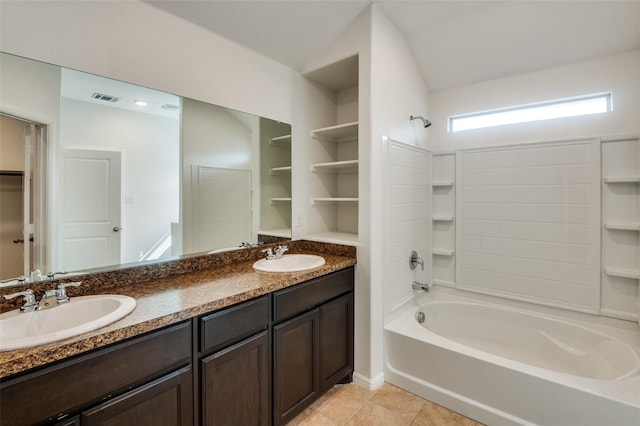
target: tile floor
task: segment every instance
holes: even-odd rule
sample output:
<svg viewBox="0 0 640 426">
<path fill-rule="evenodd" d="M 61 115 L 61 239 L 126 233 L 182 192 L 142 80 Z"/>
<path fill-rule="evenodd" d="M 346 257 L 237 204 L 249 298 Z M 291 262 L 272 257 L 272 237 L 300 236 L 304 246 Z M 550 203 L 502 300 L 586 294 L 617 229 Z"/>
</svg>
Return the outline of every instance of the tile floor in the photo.
<svg viewBox="0 0 640 426">
<path fill-rule="evenodd" d="M 419 397 L 390 384 L 386 383 L 376 391 L 369 391 L 354 384 L 338 385 L 333 388 L 290 422 L 287 426 L 330 426 L 339 425 L 356 426 L 360 425 L 373 426 L 400 426 L 404 425 L 417 426 L 481 426 L 481 424 L 461 415 Z"/>
</svg>

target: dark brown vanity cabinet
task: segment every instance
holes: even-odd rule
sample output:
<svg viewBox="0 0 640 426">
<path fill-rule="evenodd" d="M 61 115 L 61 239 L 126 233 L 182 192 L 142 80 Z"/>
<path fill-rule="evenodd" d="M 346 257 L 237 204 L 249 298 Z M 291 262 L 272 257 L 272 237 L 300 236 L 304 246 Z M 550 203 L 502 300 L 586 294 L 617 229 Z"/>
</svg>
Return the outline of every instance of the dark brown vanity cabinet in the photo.
<svg viewBox="0 0 640 426">
<path fill-rule="evenodd" d="M 202 425 L 269 425 L 271 417 L 270 341 L 269 324 L 269 296 L 266 295 L 214 313 L 201 318 L 199 322 L 200 334 L 200 413 Z"/>
<path fill-rule="evenodd" d="M 172 425 L 189 425 L 193 423 L 192 383 L 191 360 L 192 334 L 190 322 L 184 322 L 145 335 L 127 340 L 99 350 L 71 358 L 51 366 L 0 382 L 0 425 L 5 426 L 21 426 L 35 424 L 54 423 L 59 419 L 59 424 L 106 425 L 132 424 L 143 426 Z M 156 414 L 162 414 L 164 423 L 158 421 Z M 68 416 L 81 414 L 71 421 Z M 162 411 L 158 413 L 150 412 L 160 407 Z"/>
<path fill-rule="evenodd" d="M 351 379 L 353 368 L 353 268 L 348 268 L 155 331 L 0 381 L 0 426 L 16 426 L 50 424 L 58 426 L 87 425 L 121 426 L 260 425 L 283 424 L 290 420 L 336 383 Z"/>
<path fill-rule="evenodd" d="M 351 381 L 353 370 L 353 267 L 273 293 L 274 319 L 273 333 L 274 349 L 274 424 L 284 424 L 292 419 L 317 398 L 338 382 Z"/>
</svg>

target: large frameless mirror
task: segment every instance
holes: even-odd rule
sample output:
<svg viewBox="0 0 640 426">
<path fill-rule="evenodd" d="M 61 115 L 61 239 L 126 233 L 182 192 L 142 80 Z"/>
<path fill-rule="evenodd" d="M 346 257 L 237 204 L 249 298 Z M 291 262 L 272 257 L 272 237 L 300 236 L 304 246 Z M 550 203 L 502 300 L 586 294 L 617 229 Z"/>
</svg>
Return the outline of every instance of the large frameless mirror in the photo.
<svg viewBox="0 0 640 426">
<path fill-rule="evenodd" d="M 0 52 L 0 279 L 8 286 L 16 283 L 12 278 L 22 276 L 36 280 L 50 272 L 69 272 L 164 260 L 188 254 L 236 249 L 240 246 L 291 239 L 291 125 L 191 99 L 11 55 Z"/>
</svg>

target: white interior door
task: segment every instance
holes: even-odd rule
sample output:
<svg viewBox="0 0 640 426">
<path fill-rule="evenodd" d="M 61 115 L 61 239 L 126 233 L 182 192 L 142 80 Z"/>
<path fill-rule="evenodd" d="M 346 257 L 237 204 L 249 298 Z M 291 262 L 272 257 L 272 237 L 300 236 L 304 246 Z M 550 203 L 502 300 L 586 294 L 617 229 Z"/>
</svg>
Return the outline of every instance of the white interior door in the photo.
<svg viewBox="0 0 640 426">
<path fill-rule="evenodd" d="M 121 152 L 77 149 L 62 149 L 62 164 L 61 211 L 59 233 L 58 269 L 63 270 L 80 270 L 120 263 L 121 241 L 122 230 L 121 225 Z"/>
</svg>

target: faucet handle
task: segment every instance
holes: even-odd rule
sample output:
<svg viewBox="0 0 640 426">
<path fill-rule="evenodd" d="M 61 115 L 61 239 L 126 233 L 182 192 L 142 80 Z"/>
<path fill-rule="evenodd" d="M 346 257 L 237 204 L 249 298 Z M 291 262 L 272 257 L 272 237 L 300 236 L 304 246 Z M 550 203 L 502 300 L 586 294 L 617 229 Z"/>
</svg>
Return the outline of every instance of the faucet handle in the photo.
<svg viewBox="0 0 640 426">
<path fill-rule="evenodd" d="M 20 292 L 13 293 L 8 295 L 4 295 L 4 298 L 8 300 L 12 299 L 16 297 L 23 296 L 24 298 L 24 304 L 20 307 L 20 311 L 25 312 L 35 310 L 38 304 L 36 300 L 34 292 L 30 289 Z"/>
<path fill-rule="evenodd" d="M 62 283 L 57 286 L 56 295 L 57 300 L 58 304 L 68 303 L 69 299 L 69 298 L 66 293 L 66 288 L 69 287 L 76 287 L 80 286 L 82 283 L 81 281 L 79 282 Z"/>
<path fill-rule="evenodd" d="M 266 258 L 267 260 L 271 260 L 275 258 L 275 256 L 271 247 L 269 247 L 269 248 L 261 250 L 264 253 L 266 253 Z"/>
<path fill-rule="evenodd" d="M 281 245 L 276 248 L 275 253 L 276 258 L 281 258 L 284 254 L 285 252 L 289 250 L 290 249 L 286 246 L 283 246 Z"/>
<path fill-rule="evenodd" d="M 17 284 L 20 285 L 24 284 L 27 282 L 27 278 L 23 275 L 19 277 L 2 280 L 1 279 L 0 284 L 8 283 L 10 282 L 17 281 Z"/>
</svg>

